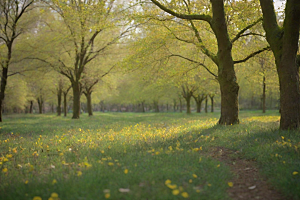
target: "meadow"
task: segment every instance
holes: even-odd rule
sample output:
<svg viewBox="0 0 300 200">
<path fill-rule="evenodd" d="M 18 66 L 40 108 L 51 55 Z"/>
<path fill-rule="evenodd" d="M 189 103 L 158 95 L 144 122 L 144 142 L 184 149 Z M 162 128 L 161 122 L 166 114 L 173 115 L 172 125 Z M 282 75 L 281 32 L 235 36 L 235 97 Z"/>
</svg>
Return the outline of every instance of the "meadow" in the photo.
<svg viewBox="0 0 300 200">
<path fill-rule="evenodd" d="M 229 149 L 236 153 L 231 156 L 241 159 L 253 161 L 259 170 L 261 176 L 286 199 L 300 199 L 300 133 L 293 131 L 279 131 L 279 113 L 275 111 L 267 111 L 266 115 L 258 111 L 241 111 L 240 115 L 241 125 L 222 126 L 216 125 L 220 113 L 185 114 L 181 113 L 96 113 L 90 118 L 84 113 L 79 120 L 74 120 L 49 114 L 39 115 L 10 115 L 5 117 L 0 129 L 0 200 L 83 200 L 106 199 L 154 199 L 232 199 L 228 194 L 228 190 L 235 185 L 234 176 L 229 165 L 212 156 L 213 148 L 220 147 Z"/>
</svg>

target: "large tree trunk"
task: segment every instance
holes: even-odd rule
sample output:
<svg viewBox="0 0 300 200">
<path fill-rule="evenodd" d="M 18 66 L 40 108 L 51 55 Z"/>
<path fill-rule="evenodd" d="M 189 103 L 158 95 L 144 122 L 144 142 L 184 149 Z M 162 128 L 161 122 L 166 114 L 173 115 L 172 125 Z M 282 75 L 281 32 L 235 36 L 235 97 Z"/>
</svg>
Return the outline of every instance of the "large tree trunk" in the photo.
<svg viewBox="0 0 300 200">
<path fill-rule="evenodd" d="M 3 68 L 2 69 L 1 85 L 0 96 L 0 122 L 2 122 L 2 111 L 3 103 L 5 96 L 5 91 L 7 83 L 8 73 L 8 67 L 5 67 Z M 8 66 L 8 62 L 7 61 L 7 66 Z"/>
<path fill-rule="evenodd" d="M 221 116 L 219 120 L 219 124 L 226 125 L 236 124 L 239 123 L 238 115 L 239 111 L 238 106 L 238 95 L 239 87 L 235 80 L 227 80 L 223 77 L 219 77 L 220 88 L 221 92 Z"/>
<path fill-rule="evenodd" d="M 266 78 L 264 74 L 263 79 L 263 87 L 262 102 L 262 108 L 264 114 L 266 111 Z"/>
<path fill-rule="evenodd" d="M 74 81 L 72 82 L 73 96 L 73 114 L 72 119 L 79 119 L 80 117 L 80 95 L 81 97 L 80 90 L 80 86 L 78 81 Z"/>
<path fill-rule="evenodd" d="M 92 103 L 91 96 L 92 92 L 86 92 L 83 94 L 85 94 L 87 101 L 87 109 L 89 116 L 93 116 Z"/>
<path fill-rule="evenodd" d="M 280 90 L 280 111 L 281 115 L 280 124 L 280 129 L 286 130 L 289 129 L 298 129 L 300 121 L 300 106 L 299 77 L 298 68 L 296 62 L 298 46 L 300 22 L 300 0 L 290 0 L 286 2 L 285 17 L 283 28 L 278 26 L 273 1 L 269 0 L 260 0 L 263 16 L 263 26 L 266 33 L 266 37 L 269 44 L 274 55 L 279 78 Z"/>
<path fill-rule="evenodd" d="M 221 116 L 219 120 L 219 124 L 226 125 L 236 124 L 239 123 L 238 114 L 239 114 L 238 99 L 238 94 L 239 88 L 236 77 L 234 69 L 234 65 L 231 53 L 232 49 L 232 44 L 229 38 L 225 18 L 224 4 L 223 1 L 217 0 L 211 0 L 213 12 L 212 28 L 215 34 L 218 44 L 218 51 L 217 55 L 218 65 L 218 80 L 220 85 L 221 95 Z"/>
</svg>

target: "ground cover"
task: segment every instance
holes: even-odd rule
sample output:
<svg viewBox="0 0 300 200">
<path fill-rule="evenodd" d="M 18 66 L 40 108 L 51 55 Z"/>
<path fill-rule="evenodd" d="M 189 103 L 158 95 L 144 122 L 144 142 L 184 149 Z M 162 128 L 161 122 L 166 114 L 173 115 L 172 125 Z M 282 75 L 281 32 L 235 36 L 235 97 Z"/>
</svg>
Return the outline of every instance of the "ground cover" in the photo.
<svg viewBox="0 0 300 200">
<path fill-rule="evenodd" d="M 242 177 L 237 178 L 235 171 L 240 162 L 252 162 L 251 169 L 258 168 L 260 177 L 273 189 L 279 190 L 279 198 L 300 199 L 300 167 L 299 154 L 300 142 L 299 133 L 295 132 L 278 130 L 279 113 L 270 111 L 264 115 L 259 112 L 241 112 L 241 124 L 230 126 L 215 126 L 219 113 L 211 114 L 195 114 L 189 115 L 178 113 L 96 113 L 92 118 L 84 115 L 78 121 L 52 115 L 18 115 L 6 116 L 5 122 L 1 124 L 0 135 L 0 199 L 10 200 L 23 199 L 33 200 L 44 199 L 52 200 L 57 199 L 65 200 L 72 199 L 183 199 L 233 199 L 234 190 L 241 188 Z M 254 189 L 249 189 L 253 193 L 263 190 L 256 184 Z M 221 152 L 231 152 L 229 155 Z"/>
</svg>

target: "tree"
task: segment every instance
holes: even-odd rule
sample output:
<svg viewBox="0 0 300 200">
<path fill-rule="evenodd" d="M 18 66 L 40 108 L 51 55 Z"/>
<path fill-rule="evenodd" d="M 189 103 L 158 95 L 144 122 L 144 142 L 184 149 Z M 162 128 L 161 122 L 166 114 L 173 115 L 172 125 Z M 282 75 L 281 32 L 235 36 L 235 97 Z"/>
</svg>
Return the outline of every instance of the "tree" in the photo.
<svg viewBox="0 0 300 200">
<path fill-rule="evenodd" d="M 288 0 L 286 3 L 284 21 L 282 27 L 278 24 L 274 7 L 272 0 L 260 0 L 260 3 L 263 14 L 263 26 L 266 33 L 266 37 L 269 44 L 274 55 L 277 70 L 279 78 L 280 90 L 280 106 L 281 110 L 280 129 L 286 130 L 289 129 L 298 129 L 300 124 L 300 105 L 299 76 L 299 72 L 297 64 L 297 54 L 299 37 L 300 21 L 300 0 Z"/>
<path fill-rule="evenodd" d="M 68 78 L 71 83 L 73 91 L 73 119 L 78 119 L 80 114 L 80 98 L 81 92 L 80 82 L 84 72 L 87 67 L 92 67 L 91 62 L 98 57 L 103 56 L 104 52 L 111 46 L 116 43 L 122 38 L 127 36 L 131 29 L 130 21 L 124 19 L 124 16 L 121 16 L 119 10 L 120 5 L 116 4 L 116 1 L 112 0 L 100 1 L 96 0 L 86 1 L 77 0 L 64 2 L 54 0 L 50 1 L 45 1 L 51 9 L 55 11 L 59 16 L 56 21 L 60 26 L 54 25 L 60 29 L 61 33 L 56 32 L 53 28 L 49 27 L 50 31 L 55 32 L 60 40 L 58 46 L 59 52 L 53 52 L 54 55 L 50 55 L 46 58 L 39 58 L 40 61 L 48 63 L 59 72 Z"/>
<path fill-rule="evenodd" d="M 252 53 L 241 60 L 234 61 L 232 57 L 232 45 L 240 38 L 246 35 L 245 32 L 261 21 L 261 18 L 256 20 L 251 24 L 241 29 L 237 29 L 238 31 L 236 35 L 231 40 L 229 36 L 226 17 L 224 7 L 224 0 L 211 0 L 211 9 L 207 12 L 207 8 L 202 10 L 204 14 L 193 14 L 198 12 L 197 7 L 190 2 L 184 0 L 179 3 L 176 3 L 172 1 L 170 7 L 175 8 L 172 10 L 155 0 L 150 0 L 161 9 L 175 17 L 186 20 L 189 22 L 192 29 L 198 42 L 198 46 L 201 52 L 210 58 L 218 68 L 218 75 L 212 73 L 212 75 L 216 77 L 220 85 L 221 95 L 221 116 L 219 120 L 219 124 L 234 124 L 239 123 L 238 114 L 239 111 L 238 106 L 238 96 L 239 86 L 238 86 L 234 68 L 234 64 L 236 64 L 247 61 L 250 58 L 269 48 L 267 47 Z M 217 42 L 217 54 L 215 54 L 206 47 L 197 28 L 193 20 L 202 21 L 208 23 L 216 38 Z M 185 9 L 178 9 L 178 5 L 185 5 Z M 206 13 L 212 11 L 212 15 Z M 184 39 L 180 39 L 183 41 L 189 42 Z M 186 14 L 181 12 L 186 12 Z M 176 11 L 180 10 L 180 12 Z"/>
<path fill-rule="evenodd" d="M 17 38 L 23 33 L 23 29 L 20 26 L 20 22 L 26 12 L 30 10 L 34 0 L 1 0 L 0 3 L 0 48 L 3 44 L 6 48 L 5 55 L 0 57 L 0 63 L 2 71 L 1 79 L 0 94 L 0 122 L 2 122 L 2 104 L 5 97 L 5 92 L 7 83 L 8 75 L 9 68 L 13 54 L 13 45 Z"/>
</svg>

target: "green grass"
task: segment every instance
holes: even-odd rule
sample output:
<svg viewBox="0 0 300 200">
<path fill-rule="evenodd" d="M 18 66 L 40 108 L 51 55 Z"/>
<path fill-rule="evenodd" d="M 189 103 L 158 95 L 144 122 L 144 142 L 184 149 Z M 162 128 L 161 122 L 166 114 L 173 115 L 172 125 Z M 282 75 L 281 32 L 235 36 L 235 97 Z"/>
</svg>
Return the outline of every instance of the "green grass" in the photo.
<svg viewBox="0 0 300 200">
<path fill-rule="evenodd" d="M 97 113 L 92 117 L 82 115 L 78 121 L 52 115 L 16 115 L 6 116 L 0 130 L 0 199 L 10 200 L 25 199 L 32 200 L 36 195 L 47 200 L 55 191 L 61 200 L 102 199 L 110 195 L 109 199 L 183 199 L 186 193 L 189 199 L 230 199 L 227 194 L 228 184 L 232 177 L 230 170 L 226 165 L 208 156 L 211 148 L 215 146 L 223 146 L 240 152 L 237 156 L 247 159 L 256 160 L 258 166 L 273 186 L 289 198 L 300 199 L 300 158 L 299 154 L 300 140 L 299 133 L 290 131 L 278 131 L 279 113 L 270 111 L 264 115 L 256 111 L 246 112 L 240 112 L 241 125 L 228 126 L 216 126 L 218 114 L 195 114 L 189 115 L 177 113 L 164 113 L 160 114 L 150 113 L 143 114 L 131 113 Z M 120 188 L 129 189 L 129 192 L 120 192 Z M 178 195 L 172 195 L 176 190 L 180 191 Z M 167 180 L 172 182 L 166 185 Z M 293 171 L 299 174 L 293 175 Z"/>
</svg>

